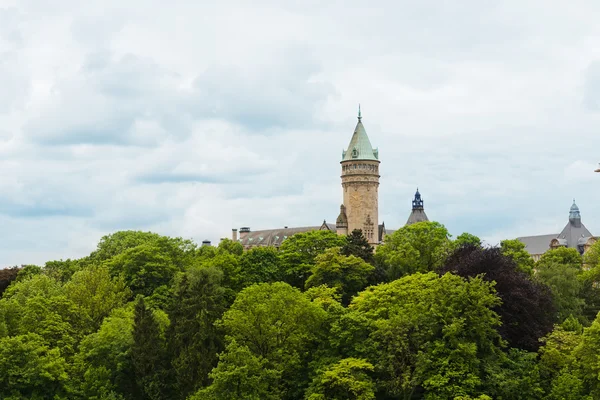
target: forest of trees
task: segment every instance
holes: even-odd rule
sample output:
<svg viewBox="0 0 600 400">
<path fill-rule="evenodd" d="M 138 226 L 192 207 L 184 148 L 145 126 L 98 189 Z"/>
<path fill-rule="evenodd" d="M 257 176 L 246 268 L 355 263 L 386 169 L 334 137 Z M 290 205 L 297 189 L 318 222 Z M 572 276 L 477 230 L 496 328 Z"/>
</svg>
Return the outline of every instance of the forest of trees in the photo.
<svg viewBox="0 0 600 400">
<path fill-rule="evenodd" d="M 439 222 L 420 222 L 395 231 L 375 253 L 358 230 L 345 237 L 325 230 L 298 234 L 286 239 L 279 249 L 264 247 L 244 251 L 239 243 L 223 239 L 217 247 L 196 245 L 192 241 L 139 231 L 120 231 L 102 238 L 95 251 L 82 259 L 50 261 L 43 266 L 28 265 L 0 270 L 0 398 L 8 400 L 33 399 L 150 400 L 236 400 L 305 399 L 309 400 L 430 399 L 600 399 L 600 241 L 582 257 L 575 249 L 561 248 L 549 251 L 535 264 L 518 240 L 506 240 L 498 247 L 483 247 L 478 237 L 465 233 L 453 238 Z"/>
</svg>

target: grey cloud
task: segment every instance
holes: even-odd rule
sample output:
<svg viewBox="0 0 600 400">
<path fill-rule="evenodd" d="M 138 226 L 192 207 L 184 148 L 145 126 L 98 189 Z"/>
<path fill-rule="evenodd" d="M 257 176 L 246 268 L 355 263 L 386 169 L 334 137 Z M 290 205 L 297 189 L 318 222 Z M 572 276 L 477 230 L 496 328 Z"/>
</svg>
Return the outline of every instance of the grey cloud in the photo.
<svg viewBox="0 0 600 400">
<path fill-rule="evenodd" d="M 135 182 L 144 184 L 183 183 L 230 183 L 232 182 L 230 177 L 225 177 L 216 175 L 200 174 L 179 173 L 159 172 L 149 172 L 135 177 Z"/>
<path fill-rule="evenodd" d="M 18 0 L 18 10 L 0 17 L 0 51 L 9 55 L 0 67 L 0 109 L 0 156 L 2 160 L 0 224 L 13 227 L 11 236 L 32 239 L 18 242 L 0 234 L 0 258 L 9 263 L 42 262 L 49 258 L 76 257 L 90 252 L 102 235 L 118 229 L 150 229 L 166 234 L 217 241 L 234 227 L 250 225 L 252 229 L 311 224 L 335 220 L 342 197 L 339 175 L 339 152 L 347 145 L 356 121 L 356 104 L 361 101 L 367 132 L 381 155 L 380 217 L 391 229 L 405 224 L 416 185 L 422 190 L 428 215 L 446 225 L 454 236 L 466 230 L 483 237 L 503 238 L 560 229 L 573 196 L 577 198 L 588 228 L 600 233 L 600 212 L 593 202 L 600 194 L 597 176 L 588 168 L 598 163 L 598 127 L 597 73 L 594 39 L 600 35 L 597 4 L 577 0 L 571 7 L 550 7 L 534 1 L 508 1 L 491 6 L 471 0 L 458 4 L 432 1 L 367 3 L 359 0 L 320 2 L 258 0 L 252 4 L 241 0 L 205 4 L 177 1 L 170 8 L 161 3 L 132 3 L 126 9 L 116 0 L 48 4 L 40 0 Z"/>
<path fill-rule="evenodd" d="M 587 68 L 585 72 L 584 89 L 584 98 L 583 100 L 585 105 L 589 110 L 596 111 L 600 110 L 600 61 L 596 60 L 590 64 Z"/>
<path fill-rule="evenodd" d="M 185 123 L 185 117 L 176 117 L 176 109 L 169 104 L 178 97 L 174 89 L 177 79 L 176 75 L 160 68 L 152 61 L 128 54 L 122 57 L 118 57 L 111 53 L 94 53 L 88 55 L 77 77 L 58 83 L 46 109 L 42 111 L 41 115 L 28 122 L 25 127 L 28 137 L 38 143 L 59 145 L 80 144 L 157 145 L 156 137 L 146 140 L 144 131 L 135 135 L 131 131 L 136 122 L 150 119 L 156 123 L 165 131 L 164 135 L 186 135 L 189 129 Z"/>
<path fill-rule="evenodd" d="M 51 217 L 72 217 L 87 218 L 93 216 L 93 210 L 88 206 L 78 206 L 61 203 L 55 204 L 42 202 L 38 202 L 31 204 L 27 199 L 23 199 L 17 202 L 13 201 L 3 201 L 0 197 L 0 214 L 11 217 L 18 218 L 24 218 L 33 219 Z"/>
<path fill-rule="evenodd" d="M 336 95 L 336 90 L 331 84 L 318 79 L 321 68 L 316 62 L 310 50 L 301 46 L 292 46 L 274 54 L 272 59 L 267 60 L 264 64 L 247 66 L 242 63 L 236 66 L 213 65 L 198 76 L 194 83 L 195 93 L 190 106 L 198 116 L 217 118 L 237 123 L 248 129 L 264 133 L 275 128 L 307 128 L 315 125 L 317 112 L 331 96 Z"/>
<path fill-rule="evenodd" d="M 104 216 L 99 216 L 93 220 L 90 224 L 93 228 L 107 232 L 113 232 L 119 230 L 149 230 L 155 225 L 173 218 L 175 216 L 165 211 L 161 212 L 154 208 L 145 212 L 137 212 L 132 209 L 118 213 L 114 215 Z"/>
</svg>

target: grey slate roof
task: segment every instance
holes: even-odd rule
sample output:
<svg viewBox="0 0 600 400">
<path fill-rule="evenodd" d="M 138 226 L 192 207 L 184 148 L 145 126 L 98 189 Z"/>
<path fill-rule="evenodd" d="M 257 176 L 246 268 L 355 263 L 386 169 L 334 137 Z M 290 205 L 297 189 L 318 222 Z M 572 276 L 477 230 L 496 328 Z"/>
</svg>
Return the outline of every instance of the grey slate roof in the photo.
<svg viewBox="0 0 600 400">
<path fill-rule="evenodd" d="M 572 248 L 577 248 L 580 239 L 584 238 L 588 239 L 593 236 L 583 223 L 575 224 L 569 222 L 558 236 L 556 237 L 560 240 L 565 240 L 567 247 Z"/>
<path fill-rule="evenodd" d="M 240 237 L 239 242 L 244 246 L 272 246 L 279 247 L 284 240 L 297 233 L 302 233 L 324 229 L 327 229 L 334 232 L 336 231 L 335 224 L 328 224 L 317 226 L 271 229 L 265 230 L 252 231 L 246 234 L 246 235 L 242 240 Z"/>
<path fill-rule="evenodd" d="M 579 209 L 574 200 L 569 213 L 569 221 L 559 234 L 554 234 L 524 237 L 516 238 L 526 245 L 526 250 L 533 255 L 538 255 L 543 253 L 550 249 L 551 242 L 557 238 L 559 246 L 564 246 L 570 248 L 574 248 L 581 252 L 584 250 L 580 247 L 586 243 L 589 238 L 594 237 L 581 221 L 581 217 Z"/>
<path fill-rule="evenodd" d="M 406 223 L 406 225 L 410 225 L 418 222 L 429 221 L 424 209 L 420 208 L 416 208 L 414 209 L 413 209 Z"/>
<path fill-rule="evenodd" d="M 525 244 L 525 250 L 529 252 L 530 254 L 535 255 L 543 254 L 550 249 L 550 244 L 551 240 L 556 238 L 559 234 L 548 234 L 544 235 L 530 236 L 523 237 L 519 237 L 516 239 Z"/>
</svg>

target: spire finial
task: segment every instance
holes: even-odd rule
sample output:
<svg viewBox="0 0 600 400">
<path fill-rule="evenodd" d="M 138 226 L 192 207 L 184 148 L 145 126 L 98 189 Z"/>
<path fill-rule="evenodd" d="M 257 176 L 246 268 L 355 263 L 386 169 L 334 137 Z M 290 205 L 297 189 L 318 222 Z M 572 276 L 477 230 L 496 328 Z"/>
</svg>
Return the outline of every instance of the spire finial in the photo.
<svg viewBox="0 0 600 400">
<path fill-rule="evenodd" d="M 358 120 L 360 121 L 362 119 L 361 110 L 360 104 L 359 102 L 358 113 Z"/>
</svg>

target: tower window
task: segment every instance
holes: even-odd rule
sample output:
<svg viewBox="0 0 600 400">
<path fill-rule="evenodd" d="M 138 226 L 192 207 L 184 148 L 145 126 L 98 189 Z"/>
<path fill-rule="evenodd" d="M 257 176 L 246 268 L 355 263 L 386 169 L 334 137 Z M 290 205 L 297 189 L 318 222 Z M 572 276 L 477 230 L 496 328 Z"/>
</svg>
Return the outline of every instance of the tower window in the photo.
<svg viewBox="0 0 600 400">
<path fill-rule="evenodd" d="M 359 154 L 358 150 L 355 147 L 352 151 L 352 158 L 357 158 Z"/>
</svg>

